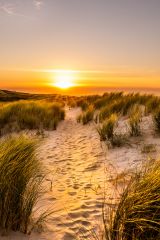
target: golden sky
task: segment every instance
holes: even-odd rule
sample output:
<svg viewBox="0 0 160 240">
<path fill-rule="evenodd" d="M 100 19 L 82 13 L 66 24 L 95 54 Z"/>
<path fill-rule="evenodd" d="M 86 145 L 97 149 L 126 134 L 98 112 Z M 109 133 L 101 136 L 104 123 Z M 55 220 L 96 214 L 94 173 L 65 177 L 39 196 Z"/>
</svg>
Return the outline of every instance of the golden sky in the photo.
<svg viewBox="0 0 160 240">
<path fill-rule="evenodd" d="M 80 87 L 87 86 L 93 87 L 130 88 L 160 88 L 160 13 L 160 1 L 154 0 L 129 1 L 125 0 L 117 0 L 113 1 L 107 0 L 89 0 L 85 1 L 77 0 L 30 0 L 26 1 L 18 0 L 0 0 L 0 88 L 15 89 L 21 89 L 29 91 L 39 91 L 51 89 L 56 86 Z"/>
<path fill-rule="evenodd" d="M 66 85 L 66 86 L 71 87 L 99 87 L 118 88 L 116 87 L 125 88 L 160 88 L 160 80 L 159 76 L 154 73 L 150 72 L 145 73 L 135 72 L 137 71 L 132 72 L 125 70 L 125 72 L 121 72 L 117 73 L 116 70 L 106 72 L 104 71 L 94 71 L 62 70 L 47 69 L 43 70 L 12 70 L 8 71 L 6 70 L 0 71 L 0 75 L 2 76 L 1 84 L 1 88 L 14 89 L 21 90 L 21 89 L 34 92 L 34 88 L 37 92 L 39 87 L 40 92 L 52 91 L 52 87 L 61 87 L 62 82 L 62 87 Z"/>
</svg>

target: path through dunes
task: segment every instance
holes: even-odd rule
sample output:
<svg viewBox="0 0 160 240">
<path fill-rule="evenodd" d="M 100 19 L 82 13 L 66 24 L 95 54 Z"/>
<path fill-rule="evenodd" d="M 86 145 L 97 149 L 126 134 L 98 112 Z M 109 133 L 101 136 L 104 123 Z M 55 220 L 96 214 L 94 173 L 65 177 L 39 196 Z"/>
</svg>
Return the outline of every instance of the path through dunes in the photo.
<svg viewBox="0 0 160 240">
<path fill-rule="evenodd" d="M 149 129 L 153 129 L 150 125 L 151 121 L 150 117 L 145 117 L 142 123 L 146 136 L 132 140 L 134 144 L 108 150 L 105 143 L 100 142 L 98 133 L 95 127 L 94 123 L 84 125 L 77 123 L 76 118 L 80 113 L 80 109 L 66 109 L 66 119 L 60 123 L 56 131 L 48 132 L 41 145 L 38 151 L 38 156 L 49 173 L 47 174 L 45 184 L 45 191 L 40 201 L 42 209 L 53 209 L 54 211 L 49 222 L 48 221 L 44 229 L 40 234 L 36 231 L 31 233 L 31 235 L 26 235 L 19 233 L 12 233 L 2 238 L 8 240 L 80 240 L 92 240 L 101 238 L 94 238 L 95 234 L 100 235 L 102 225 L 102 206 L 104 202 L 104 191 L 106 199 L 105 204 L 113 207 L 116 199 L 117 188 L 122 187 L 124 183 L 122 174 L 126 171 L 131 170 L 148 157 L 141 152 L 145 140 L 146 143 L 154 143 L 158 151 L 154 153 L 152 157 L 156 158 L 160 151 L 159 138 L 156 138 Z M 118 126 L 120 130 L 126 130 L 125 121 L 120 121 Z M 121 178 L 117 181 L 117 173 L 120 173 Z M 51 188 L 52 181 L 52 190 Z"/>
<path fill-rule="evenodd" d="M 52 172 L 49 177 L 53 183 L 53 189 L 46 194 L 48 205 L 52 203 L 54 204 L 55 213 L 53 217 L 53 221 L 50 225 L 50 229 L 52 233 L 47 239 L 53 239 L 52 236 L 56 239 L 60 239 L 69 240 L 78 238 L 81 239 L 87 239 L 88 235 L 93 235 L 93 231 L 99 228 L 102 218 L 102 209 L 104 186 L 107 177 L 106 170 L 106 159 L 105 152 L 101 145 L 97 132 L 93 124 L 84 126 L 76 122 L 76 118 L 80 110 L 75 109 L 67 111 L 66 120 L 60 125 L 57 131 L 51 133 L 49 137 L 46 141 L 41 150 L 40 157 L 48 168 Z"/>
<path fill-rule="evenodd" d="M 94 233 L 101 232 L 100 226 L 102 226 L 102 207 L 104 200 L 104 190 L 106 194 L 108 204 L 113 203 L 113 192 L 110 191 L 113 189 L 109 180 L 113 172 L 109 163 L 108 155 L 106 145 L 101 143 L 95 127 L 93 123 L 84 126 L 76 121 L 76 117 L 80 113 L 79 109 L 66 110 L 66 119 L 61 123 L 56 131 L 50 132 L 43 142 L 38 154 L 45 167 L 51 172 L 47 176 L 45 186 L 45 191 L 42 202 L 46 209 L 51 207 L 55 210 L 50 221 L 42 233 L 33 232 L 29 237 L 18 233 L 14 233 L 9 237 L 4 237 L 4 239 L 23 240 L 29 239 L 32 240 L 54 240 L 93 239 Z M 51 191 L 51 180 L 53 184 Z"/>
<path fill-rule="evenodd" d="M 42 234 L 44 239 L 70 240 L 75 239 L 89 240 L 92 239 L 101 239 L 98 233 L 101 230 L 98 228 L 103 226 L 102 221 L 102 207 L 104 200 L 104 191 L 106 198 L 106 205 L 115 204 L 117 187 L 124 187 L 123 173 L 134 170 L 139 167 L 144 159 L 144 163 L 148 157 L 156 158 L 159 153 L 159 144 L 155 145 L 158 151 L 147 156 L 141 152 L 145 142 L 150 143 L 159 142 L 159 138 L 155 138 L 152 132 L 153 127 L 149 126 L 152 122 L 150 117 L 144 117 L 142 123 L 142 128 L 145 135 L 139 138 L 131 138 L 132 144 L 117 148 L 107 150 L 107 145 L 99 141 L 99 136 L 95 127 L 94 123 L 83 125 L 76 122 L 76 117 L 80 112 L 79 108 L 66 111 L 66 119 L 60 125 L 57 131 L 52 132 L 46 140 L 42 147 L 39 155 L 44 163 L 52 173 L 48 176 L 53 182 L 53 188 L 51 192 L 49 183 L 45 197 L 45 201 L 48 207 L 51 203 L 54 207 L 55 211 L 53 215 L 52 220 L 48 226 L 50 232 Z M 123 120 L 118 123 L 119 130 L 126 130 L 126 122 Z M 114 178 L 116 179 L 118 173 L 120 173 L 121 178 L 114 183 Z M 99 238 L 94 238 L 95 231 Z"/>
</svg>

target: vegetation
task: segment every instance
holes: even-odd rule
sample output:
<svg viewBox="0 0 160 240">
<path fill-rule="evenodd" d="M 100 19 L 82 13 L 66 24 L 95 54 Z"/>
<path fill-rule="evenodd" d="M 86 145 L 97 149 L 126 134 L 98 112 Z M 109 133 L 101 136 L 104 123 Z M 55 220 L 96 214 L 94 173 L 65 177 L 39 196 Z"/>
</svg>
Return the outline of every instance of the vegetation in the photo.
<svg viewBox="0 0 160 240">
<path fill-rule="evenodd" d="M 40 163 L 35 155 L 35 141 L 22 136 L 18 138 L 13 136 L 1 142 L 0 147 L 0 228 L 6 230 L 23 231 L 21 232 L 27 233 L 32 223 L 32 215 L 33 209 L 36 203 L 39 196 L 39 193 L 42 180 L 41 169 Z"/>
<path fill-rule="evenodd" d="M 102 120 L 109 116 L 113 113 L 119 114 L 124 116 L 128 114 L 134 105 L 140 105 L 145 107 L 146 109 L 146 114 L 151 113 L 160 106 L 160 98 L 152 95 L 141 95 L 137 93 L 135 94 L 128 94 L 124 95 L 122 92 L 114 93 L 110 92 L 112 93 L 106 93 L 101 97 L 97 98 L 96 100 L 91 103 L 94 104 L 95 109 L 100 110 L 100 116 Z"/>
<path fill-rule="evenodd" d="M 27 93 L 19 92 L 4 90 L 0 90 L 0 101 L 3 102 L 8 102 L 22 100 L 41 100 L 43 99 L 53 101 L 59 97 L 58 95 L 54 94 L 31 94 Z"/>
<path fill-rule="evenodd" d="M 158 108 L 154 114 L 154 119 L 155 127 L 156 131 L 160 133 L 160 108 Z"/>
<path fill-rule="evenodd" d="M 122 92 L 112 92 L 110 93 L 106 93 L 102 96 L 95 95 L 91 96 L 87 96 L 73 99 L 76 101 L 76 105 L 82 108 L 83 109 L 81 110 L 86 112 L 90 105 L 93 105 L 93 107 L 96 113 L 96 117 L 95 121 L 97 122 L 97 119 L 101 122 L 105 121 L 108 118 L 113 114 L 117 114 L 119 117 L 126 116 L 128 117 L 128 114 L 131 118 L 131 125 L 133 122 L 133 128 L 137 119 L 137 124 L 138 122 L 138 118 L 140 118 L 142 113 L 143 108 L 146 115 L 152 113 L 153 113 L 159 109 L 160 109 L 160 98 L 156 96 L 152 95 L 141 95 L 138 93 L 125 94 Z M 135 109 L 139 111 L 136 114 L 135 119 L 132 118 L 131 113 Z M 135 133 L 134 131 L 133 135 L 140 134 L 140 132 Z M 139 116 L 139 112 L 141 112 L 140 114 Z"/>
<path fill-rule="evenodd" d="M 55 100 L 63 104 L 51 102 L 49 98 L 42 98 L 25 94 L 14 93 L 1 90 L 0 95 L 2 101 L 0 105 L 0 132 L 1 134 L 28 129 L 37 129 L 37 134 L 44 135 L 44 130 L 51 130 L 56 129 L 58 122 L 64 119 L 65 115 L 63 107 L 67 102 L 69 107 L 81 107 L 82 111 L 81 115 L 77 117 L 77 121 L 86 124 L 93 120 L 96 122 L 101 141 L 106 141 L 113 146 L 121 146 L 127 142 L 126 136 L 116 133 L 116 125 L 119 118 L 127 119 L 131 136 L 139 136 L 141 133 L 140 123 L 141 123 L 143 108 L 146 114 L 152 113 L 156 129 L 160 133 L 160 102 L 159 97 L 155 97 L 151 95 L 127 94 L 126 95 L 121 92 L 117 93 L 106 93 L 102 96 L 70 97 L 65 96 L 59 101 L 59 96 L 53 96 Z M 0 147 L 0 228 L 6 230 L 21 231 L 25 233 L 29 233 L 35 225 L 43 221 L 43 220 L 49 213 L 43 213 L 34 224 L 33 211 L 41 191 L 41 184 L 43 180 L 43 175 L 41 166 L 35 155 L 36 142 L 23 136 L 18 138 L 11 135 L 10 139 L 1 140 Z M 105 225 L 105 238 L 108 240 L 127 240 L 160 239 L 160 167 L 160 161 L 156 161 L 138 173 L 134 175 L 122 195 L 110 223 L 110 228 Z M 154 144 L 144 144 L 141 150 L 142 153 L 148 154 L 156 151 Z M 8 102 L 9 99 L 14 102 Z"/>
<path fill-rule="evenodd" d="M 154 144 L 145 144 L 141 150 L 141 152 L 145 154 L 152 153 L 156 152 L 156 148 Z"/>
<path fill-rule="evenodd" d="M 78 116 L 77 120 L 78 122 L 82 122 L 83 124 L 84 125 L 88 123 L 93 120 L 94 114 L 94 109 L 92 105 L 91 104 L 85 112 L 84 112 L 79 116 Z"/>
<path fill-rule="evenodd" d="M 59 121 L 64 119 L 65 114 L 63 109 L 61 105 L 57 103 L 49 103 L 42 101 L 18 101 L 20 102 L 15 102 L 7 104 L 4 105 L 0 107 L 0 122 L 1 134 L 8 132 L 18 131 L 26 129 L 38 129 L 42 128 L 48 130 L 55 130 Z"/>
<path fill-rule="evenodd" d="M 114 135 L 114 131 L 115 125 L 117 121 L 117 116 L 116 114 L 112 114 L 109 118 L 105 120 L 105 121 L 102 125 L 97 128 L 98 132 L 100 136 L 101 141 L 103 141 L 107 140 L 113 142 Z"/>
<path fill-rule="evenodd" d="M 134 105 L 131 110 L 130 116 L 129 119 L 130 132 L 131 136 L 140 136 L 141 134 L 140 124 L 142 116 L 140 108 L 138 105 Z"/>
<path fill-rule="evenodd" d="M 159 97 L 153 96 L 152 98 L 150 97 L 146 103 L 146 113 L 150 113 L 154 112 L 159 109 L 160 105 L 160 101 Z"/>
<path fill-rule="evenodd" d="M 82 111 L 86 111 L 88 109 L 89 105 L 89 104 L 85 99 L 81 99 L 77 101 L 77 106 L 80 107 L 81 107 Z"/>
<path fill-rule="evenodd" d="M 106 226 L 106 240 L 134 240 L 136 239 L 141 240 L 148 239 L 146 240 L 160 239 L 160 230 L 159 232 L 160 226 L 160 161 L 156 161 L 154 164 L 152 163 L 146 168 L 142 171 L 136 174 L 131 180 L 123 194 L 120 201 L 114 217 L 112 223 L 111 222 L 112 228 L 108 231 Z"/>
<path fill-rule="evenodd" d="M 114 134 L 113 138 L 111 142 L 111 145 L 114 147 L 120 147 L 126 145 L 130 145 L 129 141 L 128 136 L 127 136 L 124 134 Z"/>
</svg>

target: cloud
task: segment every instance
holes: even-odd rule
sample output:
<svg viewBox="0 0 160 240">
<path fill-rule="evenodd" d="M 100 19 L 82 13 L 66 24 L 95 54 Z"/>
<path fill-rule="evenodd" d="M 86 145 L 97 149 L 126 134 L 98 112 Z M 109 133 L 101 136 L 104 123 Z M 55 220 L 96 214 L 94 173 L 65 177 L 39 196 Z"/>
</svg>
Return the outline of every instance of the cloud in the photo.
<svg viewBox="0 0 160 240">
<path fill-rule="evenodd" d="M 34 0 L 33 3 L 36 9 L 39 10 L 40 10 L 43 4 L 43 1 L 39 0 Z"/>
<path fill-rule="evenodd" d="M 17 13 L 16 6 L 16 5 L 9 3 L 1 3 L 0 1 L 0 12 L 3 12 L 9 16 L 14 16 L 25 17 L 26 19 L 27 16 L 18 12 Z"/>
<path fill-rule="evenodd" d="M 14 16 L 25 17 L 29 17 L 17 11 L 17 8 L 19 8 L 19 4 L 18 6 L 9 2 L 3 1 L 0 0 L 0 13 L 2 12 L 9 16 Z M 43 4 L 43 1 L 41 0 L 31 0 L 31 4 L 34 4 L 31 6 L 35 5 L 33 6 L 38 10 L 40 10 Z"/>
<path fill-rule="evenodd" d="M 15 6 L 13 4 L 9 4 L 5 3 L 4 4 L 0 4 L 0 11 L 2 11 L 7 14 L 10 15 L 15 15 Z"/>
</svg>

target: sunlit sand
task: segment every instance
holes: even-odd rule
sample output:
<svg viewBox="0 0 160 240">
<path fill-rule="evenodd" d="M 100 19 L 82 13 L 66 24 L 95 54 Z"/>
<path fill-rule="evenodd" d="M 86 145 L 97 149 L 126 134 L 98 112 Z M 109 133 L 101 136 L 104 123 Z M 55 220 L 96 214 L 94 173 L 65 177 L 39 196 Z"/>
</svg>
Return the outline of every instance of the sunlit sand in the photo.
<svg viewBox="0 0 160 240">
<path fill-rule="evenodd" d="M 53 239 L 63 239 L 74 240 L 76 235 L 80 239 L 93 239 L 94 233 L 100 236 L 103 234 L 103 225 L 102 212 L 103 206 L 107 211 L 107 207 L 115 209 L 116 205 L 119 200 L 119 195 L 128 182 L 131 175 L 137 168 L 141 168 L 148 158 L 155 158 L 159 155 L 160 149 L 159 137 L 154 136 L 154 124 L 151 115 L 144 115 L 140 124 L 144 136 L 130 138 L 129 143 L 120 147 L 110 148 L 105 142 L 101 142 L 95 123 L 91 121 L 90 123 L 83 125 L 77 121 L 77 117 L 81 114 L 82 110 L 78 107 L 72 108 L 66 105 L 65 109 L 66 115 L 65 120 L 60 123 L 56 131 L 45 131 L 43 141 L 38 150 L 37 154 L 44 167 L 47 174 L 43 183 L 44 187 L 43 193 L 37 206 L 42 211 L 48 209 L 52 209 L 53 213 L 44 226 L 44 230 L 39 233 L 34 230 L 29 237 L 19 233 L 11 233 L 4 239 L 22 240 L 29 239 L 33 240 L 44 239 L 52 240 Z M 121 117 L 116 128 L 116 134 L 120 134 L 124 135 L 128 133 L 128 121 L 126 117 Z M 35 133 L 31 131 L 28 136 L 34 136 Z M 107 220 L 110 217 L 106 215 Z M 150 148 L 154 145 L 154 148 Z"/>
</svg>

